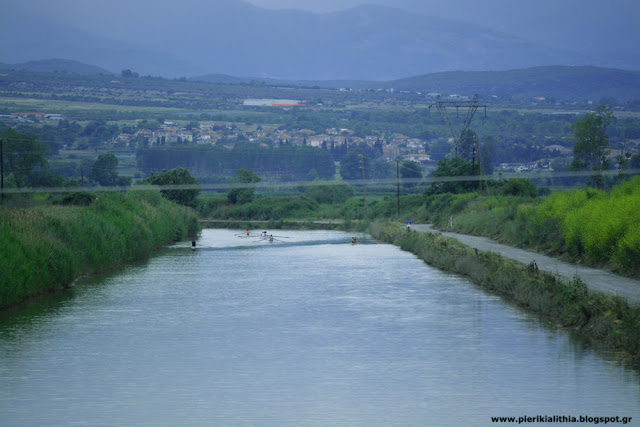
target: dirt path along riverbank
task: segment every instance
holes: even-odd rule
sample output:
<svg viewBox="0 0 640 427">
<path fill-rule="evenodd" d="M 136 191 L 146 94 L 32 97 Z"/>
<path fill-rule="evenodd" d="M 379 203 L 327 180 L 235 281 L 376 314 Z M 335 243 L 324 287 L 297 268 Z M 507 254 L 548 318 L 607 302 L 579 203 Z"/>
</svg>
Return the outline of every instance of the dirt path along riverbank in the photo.
<svg viewBox="0 0 640 427">
<path fill-rule="evenodd" d="M 433 228 L 428 224 L 414 224 L 411 229 L 421 232 L 439 233 L 447 237 L 454 238 L 464 244 L 482 251 L 492 252 L 508 258 L 516 260 L 525 264 L 530 264 L 533 260 L 540 269 L 570 280 L 577 276 L 591 289 L 612 295 L 616 295 L 627 299 L 630 304 L 640 305 L 640 281 L 616 275 L 606 271 L 564 262 L 551 257 L 501 244 L 488 238 L 450 232 L 442 232 Z"/>
</svg>

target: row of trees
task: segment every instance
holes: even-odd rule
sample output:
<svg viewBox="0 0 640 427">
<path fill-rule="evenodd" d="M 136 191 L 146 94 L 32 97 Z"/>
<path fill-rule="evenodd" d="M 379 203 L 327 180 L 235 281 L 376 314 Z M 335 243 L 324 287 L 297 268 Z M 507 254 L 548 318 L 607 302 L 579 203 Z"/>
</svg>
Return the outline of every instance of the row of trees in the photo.
<svg viewBox="0 0 640 427">
<path fill-rule="evenodd" d="M 262 175 L 271 180 L 290 181 L 312 181 L 318 179 L 332 180 L 336 171 L 331 154 L 324 149 L 305 146 L 285 146 L 276 148 L 244 143 L 232 149 L 210 146 L 160 147 L 138 150 L 138 166 L 152 176 L 146 181 L 155 185 L 175 184 L 198 184 L 189 171 L 195 172 L 197 176 L 218 176 L 226 183 L 232 174 L 237 173 L 231 182 L 238 184 L 256 184 Z M 6 187 L 57 187 L 78 185 L 77 180 L 54 175 L 49 169 L 47 158 L 49 147 L 38 139 L 9 128 L 0 134 L 3 145 L 2 164 Z M 569 169 L 578 171 L 589 170 L 594 172 L 587 182 L 602 189 L 606 184 L 603 172 L 611 167 L 608 155 L 610 151 L 608 129 L 615 120 L 609 106 L 602 106 L 586 114 L 572 125 L 574 153 Z M 358 147 L 349 149 L 340 162 L 340 174 L 343 179 L 351 181 L 395 178 L 397 174 L 404 180 L 422 178 L 422 170 L 416 162 L 392 162 L 377 160 L 366 150 Z M 489 173 L 486 169 L 480 170 L 476 161 L 480 150 L 481 164 L 486 165 L 493 149 L 490 137 L 478 148 L 478 136 L 472 131 L 467 131 L 461 140 L 457 157 L 443 159 L 433 173 L 435 177 L 469 176 Z M 131 184 L 131 178 L 118 175 L 118 158 L 112 154 L 102 154 L 84 171 L 88 183 L 106 186 L 126 186 Z M 430 192 L 452 192 L 471 191 L 477 186 L 476 181 L 442 181 L 433 185 Z M 640 166 L 640 155 L 622 151 L 616 160 L 620 169 Z M 253 197 L 253 191 L 243 187 L 230 191 L 229 198 L 230 203 L 243 203 Z M 184 196 L 172 195 L 177 200 Z M 239 174 L 235 171 L 252 171 Z M 196 197 L 191 195 L 186 198 L 191 200 Z"/>
<path fill-rule="evenodd" d="M 147 174 L 164 169 L 172 169 L 178 167 L 185 167 L 197 176 L 219 176 L 226 177 L 230 176 L 238 169 L 250 170 L 260 175 L 283 181 L 323 179 L 332 179 L 335 174 L 335 165 L 330 153 L 320 148 L 307 146 L 285 146 L 277 148 L 263 146 L 251 143 L 237 144 L 233 150 L 218 146 L 205 146 L 157 147 L 137 150 L 138 167 Z"/>
<path fill-rule="evenodd" d="M 418 179 L 422 177 L 422 168 L 417 162 L 411 161 L 390 162 L 385 160 L 376 160 L 371 158 L 366 151 L 360 148 L 355 148 L 348 151 L 347 155 L 343 157 L 340 163 L 340 174 L 343 180 L 380 179 L 389 179 L 399 177 L 405 179 Z"/>
<path fill-rule="evenodd" d="M 606 105 L 601 105 L 593 111 L 587 113 L 570 126 L 572 130 L 573 156 L 566 169 L 570 171 L 592 171 L 585 183 L 603 189 L 607 184 L 603 172 L 612 167 L 609 155 L 611 151 L 609 140 L 609 130 L 615 119 L 610 107 Z M 473 131 L 468 131 L 462 135 L 457 156 L 445 159 L 439 162 L 438 167 L 433 173 L 433 177 L 466 177 L 480 174 L 480 169 L 473 164 L 478 157 L 473 153 L 474 141 L 478 139 Z M 435 193 L 457 193 L 471 191 L 478 186 L 473 180 L 465 181 L 446 181 L 434 183 L 428 192 Z M 619 170 L 623 171 L 629 167 L 636 168 L 640 167 L 640 153 L 633 154 L 625 149 L 627 145 L 623 144 L 622 149 L 615 159 Z M 491 150 L 495 149 L 492 139 L 488 138 L 485 144 L 479 146 L 480 158 L 484 167 L 490 157 Z M 526 193 L 530 193 L 530 187 L 525 186 L 521 187 Z M 482 173 L 487 175 L 487 171 L 483 166 Z"/>
<path fill-rule="evenodd" d="M 70 187 L 83 184 L 74 177 L 66 177 L 60 174 L 54 174 L 50 169 L 50 163 L 47 158 L 50 150 L 49 146 L 36 137 L 18 132 L 14 128 L 9 128 L 0 133 L 0 141 L 2 141 L 2 178 L 4 186 L 8 188 Z M 120 176 L 117 170 L 119 161 L 115 155 L 108 153 L 99 156 L 86 170 L 87 184 L 95 184 L 103 186 L 126 186 L 131 184 L 131 178 Z"/>
</svg>

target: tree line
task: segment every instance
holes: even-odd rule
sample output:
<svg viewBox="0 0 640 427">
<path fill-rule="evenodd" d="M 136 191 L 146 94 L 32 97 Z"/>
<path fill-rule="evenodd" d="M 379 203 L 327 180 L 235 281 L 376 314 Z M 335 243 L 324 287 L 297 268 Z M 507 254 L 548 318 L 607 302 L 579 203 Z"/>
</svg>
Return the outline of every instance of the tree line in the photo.
<svg viewBox="0 0 640 427">
<path fill-rule="evenodd" d="M 249 143 L 241 143 L 230 149 L 223 146 L 198 145 L 182 146 L 163 146 L 137 150 L 136 156 L 139 169 L 148 174 L 162 170 L 183 167 L 188 169 L 196 176 L 231 176 L 239 169 L 251 170 L 261 176 L 265 176 L 278 181 L 289 181 L 321 179 L 332 179 L 336 171 L 334 160 L 329 152 L 317 147 L 288 145 L 279 147 L 272 147 Z"/>
</svg>

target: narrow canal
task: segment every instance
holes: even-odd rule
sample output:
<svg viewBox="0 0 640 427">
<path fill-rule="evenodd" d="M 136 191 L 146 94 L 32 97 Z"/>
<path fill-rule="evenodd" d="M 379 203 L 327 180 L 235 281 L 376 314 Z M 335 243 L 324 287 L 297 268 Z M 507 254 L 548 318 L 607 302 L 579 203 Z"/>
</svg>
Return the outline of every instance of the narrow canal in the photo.
<svg viewBox="0 0 640 427">
<path fill-rule="evenodd" d="M 411 254 L 358 234 L 359 244 L 351 244 L 351 234 L 333 231 L 274 231 L 275 242 L 237 236 L 238 230 L 204 230 L 194 251 L 187 242 L 168 248 L 147 262 L 127 267 L 119 273 L 80 282 L 71 291 L 32 302 L 24 307 L 0 313 L 0 426 L 138 425 L 151 426 L 250 425 L 263 426 L 492 425 L 491 417 L 507 416 L 634 417 L 629 425 L 640 425 L 640 375 L 623 361 L 478 289 L 463 278 L 433 269 Z"/>
</svg>

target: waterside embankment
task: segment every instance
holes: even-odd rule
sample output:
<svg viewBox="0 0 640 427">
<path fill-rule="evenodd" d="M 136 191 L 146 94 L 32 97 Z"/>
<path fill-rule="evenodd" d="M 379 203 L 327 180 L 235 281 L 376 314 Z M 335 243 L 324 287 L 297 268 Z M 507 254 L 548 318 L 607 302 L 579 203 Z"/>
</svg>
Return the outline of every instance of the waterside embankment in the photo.
<svg viewBox="0 0 640 427">
<path fill-rule="evenodd" d="M 200 229 L 196 213 L 166 200 L 157 192 L 131 192 L 125 193 L 100 193 L 86 206 L 47 205 L 29 208 L 0 208 L 0 308 L 16 304 L 31 296 L 70 286 L 79 276 L 113 269 L 126 262 L 144 259 L 160 247 L 170 242 L 197 235 Z"/>
<path fill-rule="evenodd" d="M 605 345 L 609 348 L 623 351 L 634 357 L 640 353 L 640 307 L 631 305 L 623 298 L 589 290 L 583 281 L 577 277 L 570 281 L 562 279 L 552 273 L 541 271 L 535 263 L 525 264 L 505 258 L 494 253 L 481 251 L 469 247 L 452 238 L 438 234 L 413 232 L 407 232 L 400 223 L 373 223 L 370 231 L 376 239 L 399 246 L 404 250 L 410 251 L 429 264 L 444 270 L 464 275 L 482 288 L 500 295 L 524 308 L 547 318 L 557 325 L 574 330 Z"/>
</svg>

